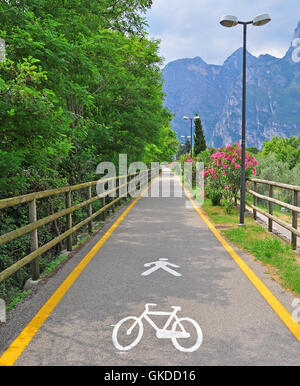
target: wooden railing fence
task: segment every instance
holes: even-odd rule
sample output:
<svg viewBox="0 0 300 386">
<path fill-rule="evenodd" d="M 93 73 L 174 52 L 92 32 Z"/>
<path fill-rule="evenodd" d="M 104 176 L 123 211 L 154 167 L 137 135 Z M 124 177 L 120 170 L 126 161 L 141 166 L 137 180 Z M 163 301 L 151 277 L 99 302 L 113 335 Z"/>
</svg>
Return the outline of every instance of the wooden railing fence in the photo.
<svg viewBox="0 0 300 386">
<path fill-rule="evenodd" d="M 130 194 L 136 187 L 129 190 L 130 182 L 135 178 L 139 177 L 140 182 L 138 187 L 152 179 L 155 175 L 159 173 L 159 169 L 157 168 L 131 174 L 109 178 L 100 181 L 102 185 L 114 180 L 116 181 L 114 188 L 100 195 L 92 196 L 92 187 L 98 184 L 100 180 L 55 189 L 37 192 L 15 197 L 0 200 L 0 210 L 6 208 L 26 203 L 29 203 L 29 224 L 0 236 L 0 246 L 24 235 L 30 233 L 30 249 L 31 253 L 17 261 L 17 262 L 0 272 L 0 283 L 7 279 L 27 264 L 31 263 L 31 272 L 32 280 L 37 280 L 40 278 L 39 257 L 66 238 L 68 251 L 72 251 L 72 234 L 87 224 L 89 233 L 92 233 L 92 220 L 101 215 L 103 220 L 105 220 L 106 211 L 110 208 L 114 211 L 117 202 L 128 197 L 118 194 L 122 188 L 127 188 L 127 194 Z M 46 217 L 37 220 L 37 203 L 39 199 L 46 198 L 61 194 L 65 194 L 65 209 L 59 211 Z M 38 236 L 38 229 L 43 226 L 64 216 L 66 219 L 66 231 L 45 244 L 39 247 Z M 72 221 L 72 213 L 84 207 L 88 207 L 88 217 L 77 224 L 73 226 Z M 88 199 L 73 206 L 72 205 L 72 192 L 77 191 L 83 189 L 88 189 Z M 98 200 L 101 200 L 102 208 L 93 213 L 92 203 Z M 114 192 L 116 192 L 117 197 L 106 204 L 106 198 Z"/>
<path fill-rule="evenodd" d="M 265 180 L 254 178 L 247 179 L 253 183 L 253 189 L 247 189 L 246 191 L 253 196 L 253 205 L 247 202 L 246 204 L 253 209 L 254 219 L 257 219 L 257 211 L 268 218 L 268 228 L 269 232 L 273 232 L 273 221 L 281 226 L 291 232 L 291 245 L 294 250 L 297 248 L 297 237 L 300 237 L 300 232 L 298 229 L 298 216 L 300 212 L 299 202 L 299 198 L 300 186 L 291 185 L 272 181 Z M 291 211 L 292 213 L 292 225 L 291 225 L 280 219 L 273 214 L 273 204 L 276 204 Z M 293 197 L 293 201 L 291 205 L 282 201 L 278 200 L 273 197 L 274 191 L 274 187 L 285 189 L 292 191 Z M 260 194 L 257 191 L 258 184 L 263 184 L 269 186 L 269 194 L 268 196 Z M 265 211 L 257 206 L 257 199 L 261 199 L 268 202 L 268 212 Z"/>
</svg>

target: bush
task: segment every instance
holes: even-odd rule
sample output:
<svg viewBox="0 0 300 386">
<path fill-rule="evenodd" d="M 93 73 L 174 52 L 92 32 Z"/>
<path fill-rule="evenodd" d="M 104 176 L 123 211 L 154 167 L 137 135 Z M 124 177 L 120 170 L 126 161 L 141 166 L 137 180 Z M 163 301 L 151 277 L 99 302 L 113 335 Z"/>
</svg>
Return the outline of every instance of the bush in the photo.
<svg viewBox="0 0 300 386">
<path fill-rule="evenodd" d="M 237 204 L 237 196 L 240 188 L 241 168 L 241 147 L 237 142 L 234 146 L 228 145 L 225 147 L 221 148 L 210 156 L 210 161 L 209 165 L 205 167 L 204 174 L 206 181 L 206 195 L 210 197 L 212 200 L 213 205 L 219 205 L 222 199 L 225 199 L 227 212 L 230 212 L 234 203 Z M 258 161 L 250 154 L 246 153 L 245 167 L 246 169 L 246 178 L 256 174 L 256 168 Z"/>
<path fill-rule="evenodd" d="M 282 161 L 277 159 L 277 156 L 274 152 L 264 156 L 262 152 L 258 156 L 259 164 L 257 168 L 257 174 L 260 179 L 279 182 L 287 184 L 296 185 L 300 185 L 300 164 L 298 163 L 294 168 L 290 170 L 288 162 Z M 288 203 L 292 203 L 292 191 L 284 189 L 276 188 L 274 194 L 275 198 Z M 258 193 L 265 195 L 269 195 L 269 188 L 267 185 L 259 184 L 258 183 L 257 188 Z"/>
</svg>

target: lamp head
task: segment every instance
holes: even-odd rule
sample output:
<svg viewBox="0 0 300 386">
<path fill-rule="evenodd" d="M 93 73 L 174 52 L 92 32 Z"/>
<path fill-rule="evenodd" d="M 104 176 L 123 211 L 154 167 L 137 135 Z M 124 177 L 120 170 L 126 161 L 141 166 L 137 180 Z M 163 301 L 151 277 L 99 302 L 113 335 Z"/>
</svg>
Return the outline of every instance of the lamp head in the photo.
<svg viewBox="0 0 300 386">
<path fill-rule="evenodd" d="M 238 18 L 232 15 L 225 15 L 221 18 L 220 23 L 221 25 L 225 27 L 233 27 L 237 25 L 238 23 Z"/>
<path fill-rule="evenodd" d="M 256 26 L 261 26 L 266 24 L 271 21 L 271 18 L 269 14 L 264 14 L 256 16 L 253 20 L 253 25 Z"/>
</svg>

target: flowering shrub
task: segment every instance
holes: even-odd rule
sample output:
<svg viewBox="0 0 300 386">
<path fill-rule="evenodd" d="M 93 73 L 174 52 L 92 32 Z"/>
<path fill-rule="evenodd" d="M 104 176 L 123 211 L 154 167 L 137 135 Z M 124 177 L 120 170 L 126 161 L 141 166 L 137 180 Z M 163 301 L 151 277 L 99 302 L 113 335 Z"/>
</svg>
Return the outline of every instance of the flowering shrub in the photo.
<svg viewBox="0 0 300 386">
<path fill-rule="evenodd" d="M 213 204 L 216 205 L 220 204 L 221 199 L 226 199 L 228 211 L 233 206 L 233 200 L 237 204 L 237 196 L 240 188 L 241 168 L 241 147 L 237 142 L 234 145 L 228 145 L 225 147 L 219 148 L 217 152 L 211 155 L 209 164 L 205 167 L 204 174 L 206 181 L 206 192 L 212 200 Z M 258 163 L 254 157 L 246 152 L 245 165 L 246 178 L 256 174 L 256 166 Z"/>
<path fill-rule="evenodd" d="M 188 153 L 181 157 L 181 160 L 182 170 L 184 170 L 184 163 L 192 163 L 192 181 L 186 181 L 184 182 L 192 186 L 194 183 L 196 179 L 196 165 L 198 161 L 199 163 L 199 159 L 198 155 L 196 158 L 194 155 L 193 159 Z"/>
</svg>

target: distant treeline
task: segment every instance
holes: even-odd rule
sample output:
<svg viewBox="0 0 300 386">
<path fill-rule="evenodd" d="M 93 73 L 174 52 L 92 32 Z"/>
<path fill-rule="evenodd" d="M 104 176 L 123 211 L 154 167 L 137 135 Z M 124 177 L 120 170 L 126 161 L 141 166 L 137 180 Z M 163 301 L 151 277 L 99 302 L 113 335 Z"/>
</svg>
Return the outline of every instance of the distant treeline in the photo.
<svg viewBox="0 0 300 386">
<path fill-rule="evenodd" d="M 300 135 L 297 137 L 284 138 L 280 137 L 273 137 L 271 141 L 265 140 L 264 142 L 262 151 L 257 151 L 253 148 L 247 149 L 257 154 L 254 156 L 258 159 L 257 172 L 257 177 L 261 179 L 280 182 L 288 184 L 300 186 Z M 287 203 L 292 204 L 292 198 L 293 192 L 285 189 L 277 189 L 274 193 L 276 198 Z M 258 188 L 258 192 L 267 195 L 269 187 L 267 185 L 259 184 Z M 262 204 L 267 205 L 265 201 Z"/>
<path fill-rule="evenodd" d="M 257 174 L 259 178 L 291 184 L 300 185 L 300 135 L 297 137 L 284 138 L 278 137 L 273 137 L 271 141 L 265 140 L 263 144 L 263 148 L 261 152 L 256 151 L 259 163 L 257 169 Z M 251 150 L 251 148 L 247 150 Z"/>
</svg>

